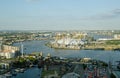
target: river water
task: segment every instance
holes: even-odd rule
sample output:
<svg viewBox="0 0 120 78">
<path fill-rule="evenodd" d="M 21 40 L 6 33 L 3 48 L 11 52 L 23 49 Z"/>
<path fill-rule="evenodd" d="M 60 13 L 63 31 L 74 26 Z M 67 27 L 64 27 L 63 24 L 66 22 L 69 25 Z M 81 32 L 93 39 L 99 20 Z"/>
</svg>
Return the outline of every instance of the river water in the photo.
<svg viewBox="0 0 120 78">
<path fill-rule="evenodd" d="M 67 57 L 67 58 L 71 57 L 75 58 L 78 57 L 82 58 L 85 57 L 99 60 L 106 61 L 104 62 L 112 61 L 112 62 L 120 60 L 119 56 L 120 58 L 120 51 L 111 51 L 97 50 L 71 50 L 57 49 L 52 48 L 45 46 L 45 43 L 49 42 L 47 41 L 49 40 L 44 40 L 38 41 L 34 40 L 32 41 L 27 41 L 23 42 L 24 49 L 24 53 L 28 54 L 34 52 L 43 52 L 43 56 L 47 56 L 48 53 L 52 54 L 50 55 L 52 56 Z M 16 46 L 20 46 L 20 43 L 15 43 L 12 45 Z"/>
<path fill-rule="evenodd" d="M 25 73 L 17 73 L 17 75 L 16 76 L 12 76 L 12 78 L 40 78 L 41 74 L 41 69 L 40 69 L 36 67 L 32 68 L 30 68 L 25 71 L 23 72 Z"/>
<path fill-rule="evenodd" d="M 56 56 L 70 58 L 77 58 L 77 57 L 81 58 L 85 58 L 85 57 L 94 59 L 101 60 L 107 62 L 111 61 L 113 65 L 114 63 L 115 65 L 115 61 L 119 61 L 120 59 L 120 52 L 118 51 L 112 51 L 96 50 L 70 50 L 56 49 L 50 48 L 46 46 L 45 45 L 46 42 L 47 44 L 48 40 L 42 40 L 40 41 L 34 40 L 32 41 L 27 41 L 23 42 L 24 48 L 24 53 L 29 54 L 33 52 L 43 52 L 43 56 L 47 56 L 48 52 L 49 54 L 50 52 L 51 56 Z M 25 72 L 27 73 L 19 74 L 15 77 L 13 78 L 41 78 L 37 75 L 39 74 L 41 70 L 40 70 L 37 68 L 32 68 L 34 69 L 30 69 Z M 20 46 L 22 44 L 20 43 L 15 43 L 12 45 L 16 46 Z M 33 73 L 34 75 L 31 74 Z"/>
</svg>

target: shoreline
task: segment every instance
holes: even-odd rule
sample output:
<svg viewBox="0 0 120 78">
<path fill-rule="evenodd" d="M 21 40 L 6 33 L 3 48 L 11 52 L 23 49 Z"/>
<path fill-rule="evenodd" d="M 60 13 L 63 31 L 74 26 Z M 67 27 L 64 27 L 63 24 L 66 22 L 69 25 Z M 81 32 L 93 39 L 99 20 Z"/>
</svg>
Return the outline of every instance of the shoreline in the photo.
<svg viewBox="0 0 120 78">
<path fill-rule="evenodd" d="M 50 44 L 49 42 L 45 44 L 45 46 L 56 49 L 69 50 L 95 50 L 108 51 L 120 51 L 120 45 L 91 45 L 79 46 L 78 48 L 78 45 L 76 49 L 76 47 L 70 48 L 72 47 L 64 47 L 66 46 L 63 47 L 59 46 L 61 47 L 57 46 L 53 45 L 55 44 Z M 31 40 L 25 40 L 23 41 L 20 42 L 29 41 L 33 41 Z M 18 43 L 17 42 L 13 42 L 12 46 L 14 43 Z M 40 41 L 39 39 L 38 41 Z M 46 38 L 46 40 L 47 40 L 47 39 Z"/>
<path fill-rule="evenodd" d="M 97 46 L 92 46 L 92 45 L 79 48 L 75 48 L 65 47 L 61 47 L 57 46 L 57 47 L 49 43 L 45 44 L 45 46 L 56 49 L 71 50 L 95 50 L 108 51 L 120 51 L 120 50 L 119 46 L 113 46 L 111 45 L 110 47 L 110 44 L 108 48 L 108 46 L 104 46 L 104 47 L 99 46 L 95 47 Z"/>
</svg>

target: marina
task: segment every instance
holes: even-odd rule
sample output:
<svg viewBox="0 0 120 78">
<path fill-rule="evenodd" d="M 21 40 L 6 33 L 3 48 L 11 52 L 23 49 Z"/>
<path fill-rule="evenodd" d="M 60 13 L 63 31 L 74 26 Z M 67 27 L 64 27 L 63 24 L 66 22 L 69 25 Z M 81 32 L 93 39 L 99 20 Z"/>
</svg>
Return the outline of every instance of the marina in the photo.
<svg viewBox="0 0 120 78">
<path fill-rule="evenodd" d="M 40 69 L 36 67 L 32 67 L 34 68 L 30 68 L 26 70 L 21 69 L 17 69 L 13 72 L 14 71 L 10 72 L 9 72 L 5 74 L 0 75 L 0 78 L 40 78 L 41 74 L 41 69 Z"/>
</svg>

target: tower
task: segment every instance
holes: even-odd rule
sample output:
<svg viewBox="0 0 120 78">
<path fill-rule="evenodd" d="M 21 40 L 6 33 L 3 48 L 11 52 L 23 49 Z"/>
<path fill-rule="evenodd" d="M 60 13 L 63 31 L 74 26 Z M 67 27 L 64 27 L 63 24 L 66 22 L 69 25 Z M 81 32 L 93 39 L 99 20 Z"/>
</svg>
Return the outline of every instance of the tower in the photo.
<svg viewBox="0 0 120 78">
<path fill-rule="evenodd" d="M 3 38 L 1 36 L 0 38 L 0 51 L 2 51 L 2 42 Z"/>
<path fill-rule="evenodd" d="M 51 56 L 50 52 L 49 54 L 48 52 L 47 57 L 50 58 Z"/>
<path fill-rule="evenodd" d="M 41 58 L 43 55 L 43 53 L 41 51 L 40 54 Z"/>
<path fill-rule="evenodd" d="M 21 41 L 21 48 L 22 58 L 23 56 L 23 45 Z"/>
</svg>

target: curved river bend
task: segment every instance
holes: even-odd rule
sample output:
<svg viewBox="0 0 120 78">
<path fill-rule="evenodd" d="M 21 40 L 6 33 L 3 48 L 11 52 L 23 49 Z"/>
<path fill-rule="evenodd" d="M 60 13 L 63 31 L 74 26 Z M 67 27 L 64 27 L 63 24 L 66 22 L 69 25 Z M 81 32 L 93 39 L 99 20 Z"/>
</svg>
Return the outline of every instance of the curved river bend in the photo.
<svg viewBox="0 0 120 78">
<path fill-rule="evenodd" d="M 34 52 L 43 52 L 43 56 L 45 56 L 49 53 L 53 56 L 65 57 L 69 58 L 70 57 L 74 58 L 78 57 L 81 58 L 86 57 L 94 59 L 101 60 L 107 62 L 111 61 L 114 65 L 116 60 L 117 61 L 120 60 L 120 52 L 118 51 L 111 51 L 95 50 L 70 50 L 56 49 L 50 48 L 46 46 L 45 45 L 46 42 L 47 44 L 48 40 L 44 40 L 38 41 L 34 40 L 32 41 L 27 41 L 23 42 L 24 48 L 24 52 L 27 54 Z M 29 69 L 24 73 L 23 74 L 19 73 L 16 77 L 11 77 L 14 78 L 40 78 L 41 69 L 35 68 L 31 68 L 33 69 Z M 12 45 L 17 46 L 19 46 L 20 48 L 21 43 L 15 43 Z"/>
<path fill-rule="evenodd" d="M 119 56 L 120 58 L 120 52 L 118 51 L 111 51 L 97 50 L 71 50 L 57 49 L 50 48 L 46 46 L 45 45 L 46 42 L 47 44 L 48 40 L 44 40 L 38 41 L 34 40 L 32 41 L 27 41 L 23 42 L 24 48 L 24 52 L 27 54 L 34 52 L 43 52 L 44 57 L 45 56 L 49 53 L 53 56 L 65 57 L 69 58 L 70 57 L 74 57 L 72 58 L 77 57 L 81 58 L 86 57 L 91 58 L 104 61 L 107 62 L 109 61 L 114 62 L 120 60 Z M 20 46 L 20 43 L 15 43 L 12 45 L 16 46 Z"/>
</svg>

